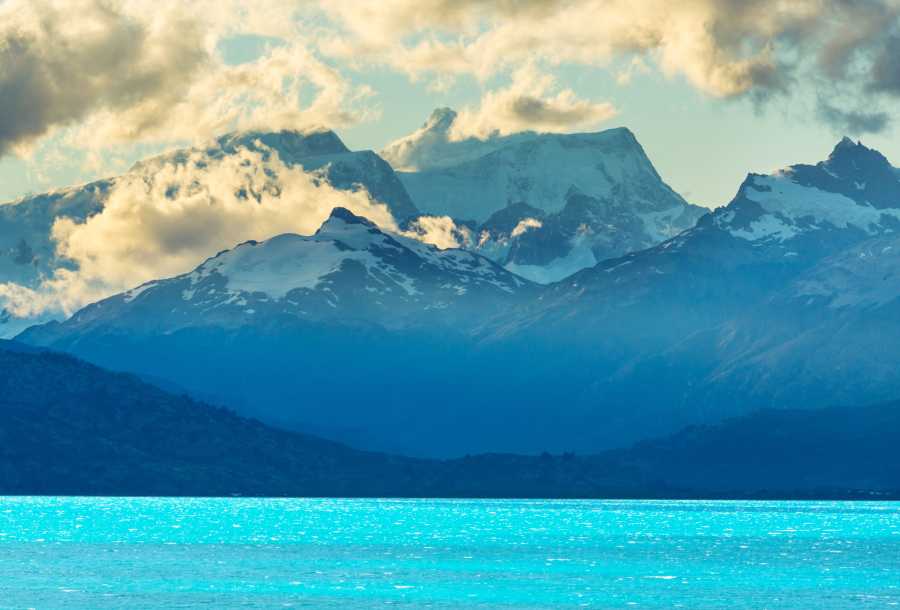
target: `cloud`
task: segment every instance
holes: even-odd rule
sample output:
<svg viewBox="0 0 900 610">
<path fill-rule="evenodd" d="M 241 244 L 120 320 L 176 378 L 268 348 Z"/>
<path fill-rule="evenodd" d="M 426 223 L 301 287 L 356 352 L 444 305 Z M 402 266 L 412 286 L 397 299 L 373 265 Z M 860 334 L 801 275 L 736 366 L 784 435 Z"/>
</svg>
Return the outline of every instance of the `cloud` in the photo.
<svg viewBox="0 0 900 610">
<path fill-rule="evenodd" d="M 101 110 L 112 113 L 142 104 L 164 105 L 178 99 L 187 83 L 200 73 L 210 59 L 203 45 L 202 31 L 195 22 L 173 9 L 163 10 L 155 23 L 144 23 L 122 11 L 116 4 L 99 0 L 77 0 L 65 3 L 39 1 L 33 2 L 11 2 L 0 7 L 0 114 L 0 156 L 15 147 L 27 145 L 56 127 L 69 125 Z"/>
<path fill-rule="evenodd" d="M 74 263 L 75 269 L 59 268 L 35 290 L 8 283 L 0 284 L 0 294 L 7 302 L 6 306 L 15 316 L 30 316 L 49 308 L 69 314 L 91 302 L 147 281 L 188 272 L 214 253 L 251 239 L 262 240 L 284 232 L 312 234 L 336 206 L 343 206 L 388 230 L 399 230 L 386 205 L 373 201 L 364 190 L 350 192 L 334 189 L 317 174 L 285 165 L 273 150 L 270 156 L 240 148 L 235 154 L 212 160 L 196 152 L 183 163 L 150 163 L 117 180 L 102 211 L 81 223 L 65 217 L 57 218 L 51 233 L 59 256 Z"/>
<path fill-rule="evenodd" d="M 531 64 L 527 64 L 515 72 L 510 87 L 487 92 L 482 98 L 480 105 L 477 109 L 463 108 L 453 123 L 450 135 L 452 139 L 460 140 L 469 137 L 486 138 L 494 134 L 504 135 L 529 130 L 541 132 L 564 132 L 595 125 L 614 116 L 616 111 L 612 104 L 605 102 L 595 102 L 579 99 L 571 89 L 564 89 L 551 93 L 557 87 L 554 78 L 540 72 Z"/>
<path fill-rule="evenodd" d="M 869 87 L 871 91 L 888 94 L 900 97 L 900 25 L 896 31 L 891 33 L 878 54 L 871 68 Z"/>
<path fill-rule="evenodd" d="M 458 225 L 448 216 L 420 216 L 410 223 L 407 231 L 403 232 L 405 236 L 414 238 L 442 249 L 466 247 L 471 243 L 472 237 L 471 230 L 463 225 Z"/>
<path fill-rule="evenodd" d="M 861 135 L 871 133 L 878 133 L 884 130 L 890 122 L 890 116 L 884 111 L 846 110 L 832 105 L 826 101 L 820 99 L 818 107 L 819 116 L 827 123 L 842 134 Z"/>
<path fill-rule="evenodd" d="M 544 225 L 540 220 L 533 218 L 525 218 L 520 220 L 510 233 L 511 237 L 515 238 L 520 236 L 530 229 L 536 229 L 540 228 Z"/>
<path fill-rule="evenodd" d="M 457 247 L 470 242 L 471 232 L 448 217 L 420 217 L 406 230 L 401 230 L 386 204 L 373 200 L 363 187 L 351 191 L 334 189 L 321 172 L 311 172 L 283 163 L 275 151 L 256 141 L 257 151 L 239 147 L 234 153 L 213 159 L 198 150 L 179 160 L 167 157 L 143 164 L 115 180 L 102 210 L 81 222 L 61 216 L 53 224 L 51 237 L 58 257 L 66 261 L 34 289 L 11 282 L 0 283 L 0 304 L 16 317 L 31 317 L 45 313 L 72 314 L 83 306 L 151 280 L 169 277 L 190 271 L 213 254 L 248 240 L 264 240 L 282 233 L 313 234 L 336 207 L 344 207 L 388 231 L 445 248 Z"/>
<path fill-rule="evenodd" d="M 124 110 L 116 112 L 99 111 L 71 136 L 70 140 L 93 149 L 116 143 L 183 140 L 197 141 L 232 130 L 261 130 L 302 129 L 350 125 L 373 114 L 361 106 L 373 93 L 366 86 L 350 86 L 337 71 L 321 62 L 302 46 L 277 47 L 258 60 L 234 66 L 221 66 L 197 78 L 176 101 L 147 99 Z M 300 106 L 300 97 L 310 90 L 314 92 L 306 106 Z"/>
<path fill-rule="evenodd" d="M 547 67 L 570 64 L 594 67 L 609 67 L 620 74 L 620 83 L 627 85 L 631 68 L 621 66 L 652 66 L 669 78 L 680 78 L 709 96 L 726 99 L 749 98 L 759 103 L 809 87 L 815 96 L 829 95 L 834 91 L 899 95 L 900 2 L 896 0 L 795 0 L 788 2 L 781 0 L 636 0 L 456 1 L 386 0 L 363 10 L 354 0 L 333 0 L 322 8 L 343 35 L 319 40 L 322 51 L 355 63 L 379 63 L 407 73 L 412 78 L 437 79 L 443 87 L 451 76 L 471 75 L 482 81 L 530 62 Z"/>
<path fill-rule="evenodd" d="M 321 61 L 311 52 L 295 17 L 300 12 L 295 2 L 266 0 L 254 8 L 237 0 L 184 2 L 163 0 L 152 3 L 135 0 L 10 0 L 0 4 L 0 154 L 25 152 L 47 135 L 69 127 L 63 140 L 72 148 L 98 151 L 137 142 L 165 143 L 200 140 L 229 130 L 262 127 L 267 129 L 345 126 L 377 114 L 361 105 L 373 94 L 369 87 L 349 84 L 337 69 Z M 219 53 L 219 43 L 231 36 L 250 33 L 262 36 L 287 37 L 255 60 L 238 66 L 226 65 Z"/>
</svg>

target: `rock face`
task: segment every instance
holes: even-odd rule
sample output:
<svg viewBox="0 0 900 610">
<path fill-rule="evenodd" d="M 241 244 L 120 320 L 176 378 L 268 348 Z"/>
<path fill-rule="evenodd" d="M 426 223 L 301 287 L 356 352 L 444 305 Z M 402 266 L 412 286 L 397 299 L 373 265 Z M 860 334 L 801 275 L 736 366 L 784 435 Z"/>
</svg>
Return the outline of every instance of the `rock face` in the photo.
<svg viewBox="0 0 900 610">
<path fill-rule="evenodd" d="M 223 136 L 207 148 L 174 151 L 138 163 L 129 172 L 153 174 L 154 169 L 167 164 L 193 163 L 202 165 L 245 149 L 262 153 L 265 158 L 275 152 L 287 166 L 300 166 L 309 171 L 322 171 L 325 180 L 338 189 L 355 190 L 365 188 L 373 199 L 386 204 L 398 221 L 415 216 L 418 212 L 405 189 L 389 165 L 372 151 L 349 151 L 335 133 L 328 131 L 305 133 L 293 131 L 275 132 L 242 132 Z M 32 289 L 59 268 L 74 268 L 77 264 L 59 255 L 52 237 L 52 227 L 58 219 L 67 218 L 80 222 L 101 211 L 120 178 L 113 178 L 23 199 L 0 206 L 0 284 L 10 282 Z M 62 313 L 55 311 L 20 319 L 3 311 L 4 301 L 0 298 L 0 337 L 11 337 L 33 324 L 60 318 Z"/>
<path fill-rule="evenodd" d="M 662 180 L 632 133 L 624 128 L 584 134 L 543 134 L 527 133 L 481 140 L 453 140 L 452 131 L 455 112 L 439 109 L 419 131 L 390 145 L 381 153 L 398 168 L 416 168 L 398 173 L 418 208 L 429 215 L 446 215 L 479 225 L 472 245 L 522 275 L 538 281 L 555 281 L 601 260 L 649 247 L 692 226 L 705 210 L 687 203 Z M 497 214 L 515 218 L 515 225 L 526 220 L 528 230 L 515 234 L 499 230 L 492 218 Z"/>
</svg>

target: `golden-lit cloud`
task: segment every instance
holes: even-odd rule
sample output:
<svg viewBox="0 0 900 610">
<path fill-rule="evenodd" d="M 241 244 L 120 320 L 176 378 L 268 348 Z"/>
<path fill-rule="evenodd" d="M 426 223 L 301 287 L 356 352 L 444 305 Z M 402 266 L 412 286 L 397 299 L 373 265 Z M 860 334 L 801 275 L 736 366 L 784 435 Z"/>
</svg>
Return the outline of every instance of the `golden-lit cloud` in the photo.
<svg viewBox="0 0 900 610">
<path fill-rule="evenodd" d="M 486 92 L 477 108 L 463 108 L 453 122 L 450 137 L 458 140 L 470 137 L 485 138 L 494 135 L 506 135 L 528 130 L 539 132 L 563 132 L 592 127 L 615 116 L 616 111 L 612 104 L 579 99 L 571 89 L 559 89 L 554 78 L 550 75 L 541 73 L 531 64 L 527 64 L 515 72 L 511 84 L 507 87 Z"/>
<path fill-rule="evenodd" d="M 307 39 L 302 35 L 296 3 L 269 0 L 251 5 L 236 0 L 184 2 L 166 0 L 150 3 L 134 0 L 6 0 L 0 7 L 0 156 L 13 150 L 23 152 L 42 138 L 64 128 L 70 128 L 65 141 L 72 147 L 96 150 L 137 142 L 195 141 L 230 130 L 256 127 L 301 129 L 314 126 L 341 127 L 378 113 L 370 105 L 371 89 L 348 83 L 337 69 L 324 63 L 310 51 Z M 228 66 L 218 54 L 219 44 L 230 36 L 241 34 L 275 36 L 282 42 L 248 63 Z"/>
</svg>

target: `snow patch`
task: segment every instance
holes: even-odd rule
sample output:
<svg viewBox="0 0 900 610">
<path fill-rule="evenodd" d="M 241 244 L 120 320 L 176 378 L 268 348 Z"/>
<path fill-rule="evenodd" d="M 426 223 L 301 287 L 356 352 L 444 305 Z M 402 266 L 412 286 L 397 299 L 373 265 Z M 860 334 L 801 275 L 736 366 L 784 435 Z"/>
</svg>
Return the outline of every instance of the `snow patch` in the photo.
<svg viewBox="0 0 900 610">
<path fill-rule="evenodd" d="M 783 241 L 791 238 L 804 231 L 809 223 L 819 226 L 830 225 L 841 230 L 852 226 L 871 234 L 878 233 L 885 215 L 900 219 L 900 209 L 878 209 L 868 205 L 862 205 L 843 195 L 799 184 L 793 181 L 788 173 L 783 171 L 771 176 L 755 176 L 752 184 L 744 188 L 743 193 L 746 198 L 759 204 L 767 213 L 749 224 L 748 229 L 734 229 L 730 232 L 737 237 L 751 241 L 767 238 L 773 238 Z"/>
</svg>

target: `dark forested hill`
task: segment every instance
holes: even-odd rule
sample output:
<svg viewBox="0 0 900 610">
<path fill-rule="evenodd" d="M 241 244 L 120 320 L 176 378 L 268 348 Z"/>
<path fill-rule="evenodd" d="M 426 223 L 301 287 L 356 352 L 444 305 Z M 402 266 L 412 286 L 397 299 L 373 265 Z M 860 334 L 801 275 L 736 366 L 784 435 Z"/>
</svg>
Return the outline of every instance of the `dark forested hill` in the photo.
<svg viewBox="0 0 900 610">
<path fill-rule="evenodd" d="M 678 434 L 623 450 L 588 456 L 524 456 L 489 454 L 444 461 L 421 460 L 360 451 L 309 436 L 275 429 L 224 410 L 165 392 L 130 375 L 109 372 L 68 356 L 2 342 L 0 358 L 0 494 L 355 496 L 635 497 L 879 497 L 900 495 L 900 464 L 895 449 L 900 441 L 900 405 L 809 411 L 764 411 L 714 426 L 690 428 Z"/>
</svg>

